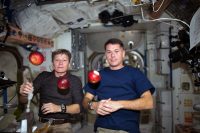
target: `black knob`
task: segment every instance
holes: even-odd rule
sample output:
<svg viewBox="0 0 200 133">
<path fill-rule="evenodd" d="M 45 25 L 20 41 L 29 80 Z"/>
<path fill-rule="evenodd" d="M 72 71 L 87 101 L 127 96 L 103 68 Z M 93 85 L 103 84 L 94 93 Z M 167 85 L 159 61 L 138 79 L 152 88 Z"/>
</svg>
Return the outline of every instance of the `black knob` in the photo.
<svg viewBox="0 0 200 133">
<path fill-rule="evenodd" d="M 193 107 L 194 110 L 196 111 L 200 111 L 200 104 L 194 104 Z"/>
<path fill-rule="evenodd" d="M 0 78 L 4 78 L 5 77 L 5 73 L 2 71 L 0 71 Z"/>
</svg>

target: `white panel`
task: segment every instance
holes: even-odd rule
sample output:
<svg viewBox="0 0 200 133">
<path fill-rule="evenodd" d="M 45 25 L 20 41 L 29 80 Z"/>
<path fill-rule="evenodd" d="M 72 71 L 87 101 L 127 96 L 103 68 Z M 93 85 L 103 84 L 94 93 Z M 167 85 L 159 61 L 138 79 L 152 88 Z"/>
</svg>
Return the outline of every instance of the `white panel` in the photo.
<svg viewBox="0 0 200 133">
<path fill-rule="evenodd" d="M 160 74 L 169 74 L 170 70 L 169 63 L 169 59 L 168 55 L 169 53 L 169 49 L 160 49 L 156 51 L 157 55 L 157 72 Z"/>
<path fill-rule="evenodd" d="M 171 91 L 161 91 L 160 94 L 160 100 L 159 98 L 160 102 L 160 112 L 161 116 L 166 116 L 170 117 L 172 115 L 171 106 Z"/>
<path fill-rule="evenodd" d="M 179 103 L 180 103 L 178 107 L 179 113 L 179 119 L 182 124 L 192 124 L 193 120 L 192 112 L 196 112 L 193 109 L 193 105 L 197 103 L 199 103 L 200 99 L 200 95 L 196 94 L 198 95 L 192 94 L 179 94 Z"/>
<path fill-rule="evenodd" d="M 58 49 L 63 48 L 69 50 L 71 52 L 72 41 L 71 32 L 66 32 L 62 34 L 55 39 L 54 38 L 55 49 Z"/>
<path fill-rule="evenodd" d="M 200 7 L 196 12 L 192 18 L 190 25 L 190 49 L 194 47 L 200 43 L 200 36 L 199 38 L 200 34 Z"/>
<path fill-rule="evenodd" d="M 180 76 L 181 80 L 181 83 L 180 81 L 181 88 L 180 92 L 183 93 L 193 93 L 193 90 L 194 86 L 191 79 L 191 75 L 190 75 L 186 73 L 187 74 L 181 74 L 181 78 Z"/>
<path fill-rule="evenodd" d="M 157 127 L 160 133 L 170 133 L 172 129 L 172 112 L 171 108 L 172 110 L 171 99 L 172 101 L 171 96 L 171 91 L 167 90 L 162 90 L 157 92 L 157 115 L 156 113 L 159 122 Z"/>
<path fill-rule="evenodd" d="M 172 131 L 172 123 L 171 125 L 172 121 L 172 118 L 170 117 L 162 117 L 161 120 L 162 126 L 161 133 L 171 133 Z"/>
<path fill-rule="evenodd" d="M 152 132 L 152 127 L 153 127 L 152 123 L 147 123 L 149 124 L 140 124 L 140 133 L 150 133 L 151 130 Z"/>
<path fill-rule="evenodd" d="M 88 18 L 86 14 L 76 8 L 64 8 L 59 10 L 54 10 L 50 13 L 54 16 L 53 17 L 65 24 L 70 28 L 77 28 L 82 27 L 80 28 L 87 27 L 87 20 Z"/>
</svg>

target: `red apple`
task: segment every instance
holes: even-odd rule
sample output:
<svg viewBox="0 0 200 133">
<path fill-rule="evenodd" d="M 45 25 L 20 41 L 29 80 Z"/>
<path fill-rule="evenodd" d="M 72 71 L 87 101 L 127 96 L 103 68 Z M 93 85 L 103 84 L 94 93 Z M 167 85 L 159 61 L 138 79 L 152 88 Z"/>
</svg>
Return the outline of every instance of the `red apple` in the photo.
<svg viewBox="0 0 200 133">
<path fill-rule="evenodd" d="M 57 87 L 60 89 L 65 90 L 63 89 L 68 89 L 70 85 L 69 80 L 65 77 L 60 77 L 57 82 Z"/>
<path fill-rule="evenodd" d="M 29 56 L 29 61 L 34 65 L 39 65 L 43 63 L 44 59 L 44 57 L 42 53 L 35 51 L 33 52 L 31 52 Z"/>
<path fill-rule="evenodd" d="M 99 81 L 100 83 L 101 77 L 98 71 L 94 70 L 90 70 L 92 71 L 89 71 L 88 76 L 88 82 L 94 84 L 98 83 Z"/>
</svg>

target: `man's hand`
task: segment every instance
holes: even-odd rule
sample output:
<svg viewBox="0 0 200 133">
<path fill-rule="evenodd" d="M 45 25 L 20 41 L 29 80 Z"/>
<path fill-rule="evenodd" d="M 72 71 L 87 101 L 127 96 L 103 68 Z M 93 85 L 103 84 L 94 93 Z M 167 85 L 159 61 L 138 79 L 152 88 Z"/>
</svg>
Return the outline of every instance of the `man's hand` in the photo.
<svg viewBox="0 0 200 133">
<path fill-rule="evenodd" d="M 45 114 L 52 113 L 61 112 L 61 108 L 60 105 L 58 105 L 51 103 L 47 103 L 43 104 L 43 106 L 41 108 L 41 109 L 44 115 Z"/>
<path fill-rule="evenodd" d="M 111 114 L 113 112 L 114 112 L 122 108 L 123 107 L 119 102 L 110 100 L 103 105 L 111 110 L 109 110 Z"/>
<path fill-rule="evenodd" d="M 99 102 L 98 103 L 96 110 L 97 114 L 104 115 L 106 115 L 111 114 L 111 113 L 116 111 L 122 108 L 122 104 L 121 106 L 117 101 L 113 101 L 110 99 L 106 99 L 108 100 L 102 100 Z"/>
</svg>

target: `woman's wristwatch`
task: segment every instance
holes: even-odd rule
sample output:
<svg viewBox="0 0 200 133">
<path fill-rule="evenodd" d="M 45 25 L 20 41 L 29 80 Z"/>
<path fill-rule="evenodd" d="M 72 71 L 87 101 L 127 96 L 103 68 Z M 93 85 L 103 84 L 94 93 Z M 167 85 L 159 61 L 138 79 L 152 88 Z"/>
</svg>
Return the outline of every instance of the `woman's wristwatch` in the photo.
<svg viewBox="0 0 200 133">
<path fill-rule="evenodd" d="M 61 106 L 61 111 L 62 113 L 66 113 L 67 109 L 65 104 L 61 104 L 60 108 Z"/>
</svg>

